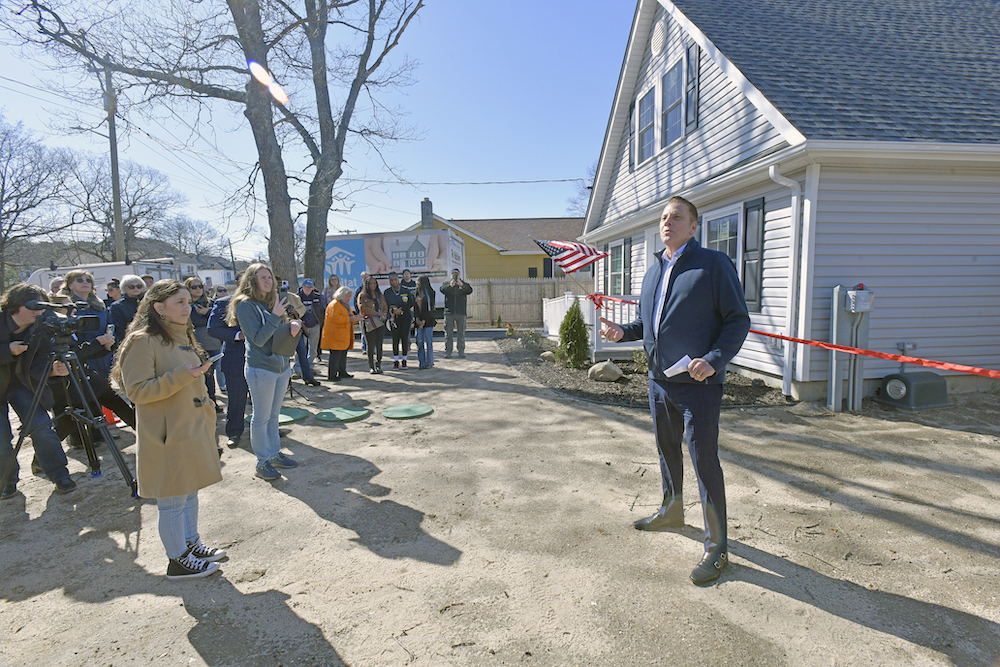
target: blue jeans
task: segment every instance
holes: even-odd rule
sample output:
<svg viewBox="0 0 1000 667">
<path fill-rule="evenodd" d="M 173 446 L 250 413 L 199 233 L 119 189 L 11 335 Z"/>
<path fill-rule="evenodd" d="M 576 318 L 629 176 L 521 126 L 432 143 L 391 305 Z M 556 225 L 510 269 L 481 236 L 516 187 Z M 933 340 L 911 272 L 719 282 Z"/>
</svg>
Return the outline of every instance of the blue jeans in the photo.
<svg viewBox="0 0 1000 667">
<path fill-rule="evenodd" d="M 280 451 L 279 423 L 278 419 L 282 402 L 289 383 L 292 368 L 286 368 L 282 373 L 275 373 L 267 370 L 245 366 L 245 376 L 253 404 L 253 410 L 250 427 L 251 435 L 251 446 L 259 462 L 267 461 L 276 456 Z"/>
<path fill-rule="evenodd" d="M 30 433 L 36 459 L 46 475 L 53 482 L 70 479 L 67 467 L 67 459 L 61 443 L 49 419 L 48 412 L 39 405 L 29 424 L 27 420 L 33 393 L 21 384 L 17 383 L 8 389 L 5 406 L 0 419 L 0 437 L 7 436 L 5 444 L 0 441 L 0 476 L 13 457 L 13 439 L 10 426 L 7 405 L 13 408 L 22 423 L 22 430 Z M 19 467 L 15 459 L 8 484 L 17 482 L 19 478 Z"/>
<path fill-rule="evenodd" d="M 418 363 L 421 368 L 426 368 L 434 365 L 433 352 L 433 327 L 426 327 L 424 328 L 417 328 L 416 333 L 416 343 L 418 358 Z"/>
<path fill-rule="evenodd" d="M 314 376 L 309 358 L 307 338 L 304 334 L 299 339 L 296 349 L 296 359 L 294 365 L 294 372 L 300 372 L 304 381 L 309 382 L 314 381 Z"/>
<path fill-rule="evenodd" d="M 157 498 L 158 516 L 158 527 L 160 538 L 164 545 L 168 558 L 177 559 L 184 555 L 187 550 L 187 543 L 197 541 L 199 537 L 197 527 L 198 505 L 198 496 L 197 491 L 188 495 L 162 498 Z"/>
</svg>

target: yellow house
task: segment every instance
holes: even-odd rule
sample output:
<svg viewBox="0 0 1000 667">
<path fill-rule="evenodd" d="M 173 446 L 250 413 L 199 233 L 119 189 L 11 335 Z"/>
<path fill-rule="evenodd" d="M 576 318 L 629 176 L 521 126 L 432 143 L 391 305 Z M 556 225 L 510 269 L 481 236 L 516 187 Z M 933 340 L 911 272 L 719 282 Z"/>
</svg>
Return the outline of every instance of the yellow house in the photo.
<svg viewBox="0 0 1000 667">
<path fill-rule="evenodd" d="M 584 217 L 501 219 L 447 220 L 435 214 L 433 218 L 433 228 L 438 229 L 450 228 L 464 239 L 466 275 L 468 279 L 546 277 L 561 276 L 563 271 L 553 265 L 551 259 L 533 240 L 549 240 L 574 241 L 583 233 Z M 420 228 L 419 223 L 406 231 Z M 590 271 L 588 266 L 583 273 Z"/>
</svg>

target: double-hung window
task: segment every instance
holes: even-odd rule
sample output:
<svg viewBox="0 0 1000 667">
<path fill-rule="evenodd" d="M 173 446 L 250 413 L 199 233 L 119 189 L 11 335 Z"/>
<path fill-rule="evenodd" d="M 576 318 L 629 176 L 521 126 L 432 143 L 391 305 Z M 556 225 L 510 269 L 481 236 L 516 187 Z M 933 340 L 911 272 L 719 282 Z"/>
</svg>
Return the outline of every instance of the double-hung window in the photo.
<svg viewBox="0 0 1000 667">
<path fill-rule="evenodd" d="M 655 89 L 651 89 L 639 101 L 638 163 L 641 163 L 652 157 L 656 149 L 655 140 Z"/>
<path fill-rule="evenodd" d="M 614 295 L 619 295 L 623 294 L 624 280 L 624 247 L 622 243 L 610 246 L 610 256 L 608 264 L 609 278 L 609 294 Z"/>
<path fill-rule="evenodd" d="M 683 111 L 683 59 L 668 70 L 662 81 L 662 101 L 661 148 L 665 148 L 683 136 L 684 132 L 684 127 L 682 115 Z"/>
<path fill-rule="evenodd" d="M 764 199 L 758 199 L 738 205 L 712 211 L 705 213 L 702 219 L 702 239 L 705 247 L 725 253 L 731 260 L 736 268 L 741 280 L 749 312 L 761 312 L 764 244 Z"/>
</svg>

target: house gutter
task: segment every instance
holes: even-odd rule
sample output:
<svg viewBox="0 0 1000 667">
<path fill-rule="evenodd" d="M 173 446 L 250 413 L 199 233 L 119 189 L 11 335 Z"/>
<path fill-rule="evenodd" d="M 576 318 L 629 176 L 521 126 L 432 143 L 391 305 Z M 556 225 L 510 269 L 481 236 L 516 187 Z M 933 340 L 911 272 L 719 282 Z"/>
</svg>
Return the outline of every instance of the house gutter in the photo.
<svg viewBox="0 0 1000 667">
<path fill-rule="evenodd" d="M 789 268 L 789 277 L 786 302 L 788 311 L 786 319 L 785 336 L 794 337 L 796 317 L 796 295 L 798 283 L 799 243 L 799 233 L 802 190 L 797 182 L 781 175 L 777 164 L 771 164 L 768 170 L 769 177 L 775 182 L 791 189 L 791 230 Z M 793 358 L 795 343 L 787 342 L 784 351 L 782 392 L 787 397 L 791 396 Z"/>
</svg>

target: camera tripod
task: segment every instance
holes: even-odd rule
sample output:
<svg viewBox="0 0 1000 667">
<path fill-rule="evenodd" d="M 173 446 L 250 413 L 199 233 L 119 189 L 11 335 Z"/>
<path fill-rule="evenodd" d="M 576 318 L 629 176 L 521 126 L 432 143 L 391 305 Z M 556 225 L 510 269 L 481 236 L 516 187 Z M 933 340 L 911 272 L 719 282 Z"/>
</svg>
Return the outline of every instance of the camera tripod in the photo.
<svg viewBox="0 0 1000 667">
<path fill-rule="evenodd" d="M 91 406 L 100 404 L 87 378 L 86 373 L 75 351 L 71 348 L 69 336 L 59 335 L 55 339 L 56 343 L 46 363 L 43 379 L 35 390 L 27 416 L 23 421 L 11 461 L 0 477 L 0 488 L 4 487 L 13 470 L 16 459 L 26 437 L 37 431 L 50 425 L 58 418 L 65 416 L 73 421 L 81 436 L 93 477 L 101 477 L 101 462 L 96 453 L 94 440 L 87 426 L 92 427 L 102 436 L 126 483 L 129 487 L 133 497 L 138 497 L 137 483 L 115 442 L 102 411 L 95 414 Z M 35 414 L 41 407 L 41 400 L 51 371 L 56 361 L 64 363 L 70 373 L 65 378 L 68 404 L 61 414 L 54 416 L 32 432 L 27 431 L 25 424 L 30 424 Z"/>
</svg>

